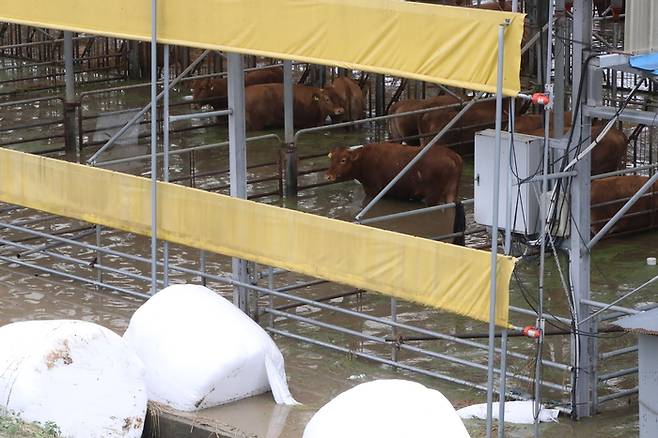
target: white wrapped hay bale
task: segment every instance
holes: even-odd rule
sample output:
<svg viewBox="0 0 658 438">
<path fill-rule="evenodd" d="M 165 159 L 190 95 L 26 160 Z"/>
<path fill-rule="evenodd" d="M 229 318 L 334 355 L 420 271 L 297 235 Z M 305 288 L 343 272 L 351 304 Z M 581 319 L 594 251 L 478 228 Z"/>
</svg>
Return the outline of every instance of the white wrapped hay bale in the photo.
<svg viewBox="0 0 658 438">
<path fill-rule="evenodd" d="M 222 404 L 266 392 L 271 389 L 276 402 L 283 404 L 296 404 L 287 387 L 283 356 L 268 334 L 257 324 L 227 300 L 205 287 L 196 285 L 173 285 L 164 289 L 151 298 L 134 313 L 124 337 L 125 342 L 143 361 L 147 369 L 147 386 L 150 399 L 183 411 L 191 411 Z"/>
<path fill-rule="evenodd" d="M 452 405 L 440 392 L 426 387 L 418 383 L 402 380 L 378 380 L 361 384 L 340 394 L 320 409 L 311 419 L 304 431 L 303 438 L 398 438 L 403 437 L 426 438 L 468 438 L 469 434 Z"/>
<path fill-rule="evenodd" d="M 56 424 L 65 438 L 141 438 L 147 406 L 147 396 L 142 362 L 125 345 L 120 336 L 101 326 L 83 321 L 55 320 L 18 322 L 0 328 L 0 399 L 7 410 L 16 414 L 25 421 Z"/>
<path fill-rule="evenodd" d="M 508 423 L 525 424 L 533 424 L 535 419 L 534 412 L 534 400 L 528 400 L 526 401 L 509 401 L 505 402 L 504 421 Z M 487 419 L 487 405 L 484 403 L 465 407 L 457 411 L 458 415 L 463 419 L 470 419 L 474 418 L 483 419 Z M 558 422 L 559 409 L 549 409 L 541 405 L 538 418 L 540 422 Z M 499 406 L 498 402 L 493 402 L 493 418 L 498 420 Z"/>
</svg>

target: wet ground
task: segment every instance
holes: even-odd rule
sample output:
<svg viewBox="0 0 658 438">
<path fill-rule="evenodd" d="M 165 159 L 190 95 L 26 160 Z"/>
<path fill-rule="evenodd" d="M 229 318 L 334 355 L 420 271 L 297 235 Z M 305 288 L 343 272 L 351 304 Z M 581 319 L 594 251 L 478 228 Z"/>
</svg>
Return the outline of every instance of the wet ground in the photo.
<svg viewBox="0 0 658 438">
<path fill-rule="evenodd" d="M 269 394 L 198 413 L 263 437 L 300 437 L 306 422 L 318 408 L 343 390 L 374 378 L 410 378 L 440 390 L 457 406 L 484 402 L 484 393 L 360 359 L 352 356 L 277 336 L 276 341 L 284 353 L 292 392 L 303 405 L 295 408 L 275 407 Z M 132 313 L 142 301 L 86 286 L 77 282 L 0 260 L 0 324 L 29 319 L 76 318 L 95 322 L 123 334 Z M 609 302 L 656 275 L 655 268 L 645 266 L 645 257 L 656 256 L 658 234 L 652 232 L 602 242 L 593 253 L 592 278 L 592 299 Z M 542 436 L 583 437 L 625 437 L 637 434 L 637 402 L 634 398 L 602 405 L 602 414 L 577 423 L 562 417 L 559 424 L 542 425 Z M 346 182 L 303 190 L 296 202 L 285 202 L 286 207 L 350 221 L 364 205 L 364 195 L 358 183 Z M 183 178 L 182 184 L 227 192 L 228 175 L 202 175 L 227 168 L 227 146 L 171 157 L 171 178 Z M 299 144 L 300 155 L 318 155 L 301 163 L 300 170 L 323 168 L 329 163 L 325 153 L 333 146 L 361 144 L 380 138 L 383 130 L 371 127 L 352 132 L 338 130 L 301 136 Z M 399 303 L 398 320 L 442 332 L 473 335 L 486 332 L 486 325 L 407 303 Z M 348 347 L 356 351 L 387 356 L 391 347 L 362 342 L 309 325 L 275 318 L 274 327 Z M 147 100 L 148 89 L 101 95 L 83 101 L 83 115 L 138 107 Z M 3 127 L 59 117 L 61 105 L 57 101 L 0 109 Z M 511 304 L 527 308 L 524 291 L 530 301 L 537 295 L 538 259 L 528 256 L 518 264 L 518 277 L 512 280 Z M 301 305 L 289 311 L 384 337 L 391 333 L 388 327 Z M 487 375 L 476 370 L 403 352 L 400 359 L 425 369 L 483 383 Z M 172 134 L 172 150 L 226 140 L 226 127 L 210 126 L 203 128 Z M 373 293 L 332 300 L 332 304 L 378 316 L 390 316 L 390 300 Z M 567 304 L 553 256 L 547 262 L 546 308 L 556 315 L 567 316 Z M 102 243 L 133 254 L 148 255 L 148 242 L 139 236 L 104 230 Z M 85 120 L 85 143 L 102 142 L 112 130 L 105 127 L 121 124 L 126 115 L 111 115 Z M 126 141 L 102 156 L 100 162 L 149 152 L 148 138 L 137 140 L 138 130 L 129 133 Z M 436 340 L 421 342 L 428 350 L 452 353 L 459 358 L 486 363 L 486 352 Z M 269 140 L 248 145 L 248 165 L 277 162 L 278 142 Z M 550 336 L 545 345 L 544 358 L 568 364 L 569 342 L 566 336 Z M 413 219 L 408 223 L 419 233 L 432 236 L 450 231 L 450 218 L 437 217 L 428 224 Z M 90 269 L 34 255 L 20 259 L 73 273 L 90 275 Z M 172 247 L 171 261 L 187 267 L 198 267 L 199 252 L 188 248 Z M 599 347 L 602 352 L 633 344 L 633 337 L 615 333 L 602 336 Z M 320 297 L 349 290 L 341 285 L 324 284 L 296 291 L 302 296 Z M 2 141 L 57 132 L 59 128 L 46 127 L 0 133 Z M 135 160 L 105 167 L 148 177 L 147 160 Z M 104 278 L 109 284 L 146 292 L 146 282 L 105 274 Z M 473 197 L 473 161 L 467 157 L 461 187 L 462 199 Z M 54 231 L 78 227 L 77 223 L 60 219 L 36 223 L 33 229 Z M 108 257 L 104 262 L 149 277 L 148 266 Z M 635 355 L 626 355 L 606 363 L 600 372 L 636 366 Z M 230 272 L 230 261 L 222 257 L 208 257 L 208 272 L 219 274 Z M 525 338 L 510 339 L 510 351 L 533 355 L 534 345 Z M 600 393 L 633 387 L 636 383 L 632 377 L 610 380 Z M 249 185 L 251 196 L 277 190 L 277 181 L 264 181 Z M 510 359 L 510 369 L 520 375 L 532 377 L 532 362 Z M 654 301 L 655 286 L 622 303 L 628 306 Z M 250 170 L 249 179 L 264 179 L 277 173 L 277 164 Z M 277 275 L 274 285 L 278 287 L 309 279 L 292 274 Z M 568 385 L 569 374 L 545 369 L 547 381 Z M 508 426 L 510 438 L 532 436 L 531 426 Z M 385 201 L 380 208 L 385 211 L 414 208 L 420 205 Z M 43 216 L 35 212 L 18 210 L 4 215 L 3 220 Z M 323 180 L 321 172 L 302 177 L 299 185 L 320 184 Z M 521 395 L 533 392 L 530 384 L 516 381 L 508 384 Z M 90 251 L 62 247 L 64 253 L 88 259 L 95 255 Z M 473 437 L 484 436 L 482 421 L 467 422 Z M 487 244 L 486 234 L 477 234 L 467 238 L 470 245 Z M 182 102 L 190 90 L 183 86 L 174 93 L 173 102 Z M 208 285 L 228 297 L 233 291 L 225 285 L 213 282 Z M 173 126 L 185 130 L 207 122 L 196 120 Z M 532 319 L 514 314 L 512 319 L 516 325 L 530 324 Z M 563 401 L 562 395 L 550 390 L 543 396 L 550 401 Z M 265 196 L 258 200 L 283 206 L 279 196 Z M 199 281 L 191 276 L 173 275 L 171 281 Z M 21 145 L 20 150 L 40 149 L 44 142 Z M 0 247 L 1 256 L 15 257 L 16 250 Z M 98 146 L 83 149 L 81 161 L 85 161 Z M 21 233 L 3 232 L 1 238 L 21 238 Z M 470 228 L 474 228 L 471 207 L 466 210 Z M 566 260 L 560 256 L 561 267 L 566 270 Z M 144 136 L 149 125 L 139 129 Z M 82 240 L 93 243 L 93 235 Z M 175 111 L 190 111 L 184 106 Z M 196 176 L 189 178 L 191 168 Z"/>
</svg>

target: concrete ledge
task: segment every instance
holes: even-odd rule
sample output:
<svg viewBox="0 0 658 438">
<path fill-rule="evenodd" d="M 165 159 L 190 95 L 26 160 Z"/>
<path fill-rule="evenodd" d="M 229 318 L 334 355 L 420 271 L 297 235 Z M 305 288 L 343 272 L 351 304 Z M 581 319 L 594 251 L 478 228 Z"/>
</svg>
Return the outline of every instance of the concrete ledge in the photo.
<svg viewBox="0 0 658 438">
<path fill-rule="evenodd" d="M 144 430 L 142 438 L 254 438 L 258 438 L 257 435 L 245 433 L 236 427 L 226 424 L 221 423 L 216 420 L 203 418 L 198 417 L 193 421 L 178 414 L 172 409 L 150 402 L 149 404 Z"/>
</svg>

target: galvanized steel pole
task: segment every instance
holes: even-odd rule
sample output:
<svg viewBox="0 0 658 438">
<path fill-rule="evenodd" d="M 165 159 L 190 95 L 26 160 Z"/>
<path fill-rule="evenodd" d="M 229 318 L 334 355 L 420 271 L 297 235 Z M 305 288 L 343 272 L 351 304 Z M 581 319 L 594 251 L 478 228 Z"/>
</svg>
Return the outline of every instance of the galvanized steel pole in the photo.
<svg viewBox="0 0 658 438">
<path fill-rule="evenodd" d="M 491 263 L 490 296 L 489 331 L 488 358 L 487 395 L 487 411 L 486 430 L 487 438 L 492 438 L 493 417 L 494 373 L 495 364 L 494 357 L 495 350 L 496 300 L 497 280 L 496 275 L 497 267 L 498 233 L 499 194 L 500 184 L 500 164 L 503 96 L 504 50 L 504 31 L 510 20 L 507 20 L 499 25 L 498 40 L 497 82 L 495 135 L 493 204 L 491 241 Z"/>
<path fill-rule="evenodd" d="M 169 76 L 170 72 L 169 59 L 169 45 L 165 44 L 163 48 L 163 89 L 164 87 L 163 105 L 163 182 L 169 182 L 169 159 L 170 137 L 169 133 L 170 125 L 169 112 L 170 114 L 169 101 Z M 163 241 L 163 279 L 164 287 L 169 286 L 169 242 Z"/>
<path fill-rule="evenodd" d="M 533 410 L 534 418 L 534 434 L 535 438 L 539 438 L 539 414 L 541 407 L 541 385 L 540 387 L 542 368 L 541 357 L 543 349 L 545 323 L 543 313 L 545 266 L 546 234 L 550 232 L 548 213 L 548 206 L 541 202 L 542 208 L 540 208 L 540 224 L 542 224 L 542 234 L 540 237 L 540 256 L 539 291 L 536 325 L 540 330 L 539 338 L 537 340 L 538 359 L 535 364 L 535 383 L 534 406 Z M 542 200 L 544 199 L 548 190 L 548 172 L 550 140 L 550 107 L 553 106 L 549 103 L 544 112 L 544 140 L 543 165 L 541 191 Z M 548 2 L 549 11 L 548 15 L 547 48 L 545 93 L 552 99 L 552 85 L 551 78 L 553 62 L 552 61 L 552 46 L 551 42 L 553 31 L 553 2 Z"/>
<path fill-rule="evenodd" d="M 575 169 L 577 173 L 571 184 L 571 205 L 572 217 L 571 222 L 570 255 L 569 259 L 571 280 L 575 310 L 574 321 L 577 326 L 580 319 L 588 315 L 589 307 L 581 302 L 590 298 L 590 253 L 587 247 L 589 239 L 590 225 L 591 153 L 576 162 Z M 574 418 L 580 418 L 592 415 L 592 391 L 596 389 L 590 376 L 595 375 L 595 339 L 574 333 L 572 347 L 573 382 L 572 387 L 572 410 Z M 587 72 L 585 60 L 591 48 L 592 0 L 578 0 L 574 2 L 573 17 L 573 76 L 572 89 L 575 97 Z M 574 142 L 578 143 L 591 136 L 591 122 L 588 116 L 581 110 L 587 99 L 587 87 L 583 87 L 581 101 L 573 100 L 573 110 L 581 106 L 580 116 L 575 119 L 573 124 Z M 580 327 L 580 332 L 589 332 L 594 328 L 589 323 Z"/>
<path fill-rule="evenodd" d="M 284 186 L 284 195 L 287 197 L 293 197 L 297 195 L 298 187 L 298 157 L 294 134 L 294 96 L 292 78 L 292 62 L 288 60 L 283 62 L 284 114 L 284 148 L 283 153 L 285 181 Z"/>
<path fill-rule="evenodd" d="M 75 76 L 74 65 L 73 42 L 72 31 L 64 31 L 64 51 L 65 83 L 64 116 L 65 144 L 66 153 L 77 153 L 78 149 L 76 145 L 76 137 L 75 102 Z"/>
<path fill-rule="evenodd" d="M 151 294 L 157 293 L 157 0 L 152 0 L 151 5 L 151 97 L 151 182 Z"/>
<path fill-rule="evenodd" d="M 228 65 L 228 103 L 231 110 L 229 117 L 229 157 L 230 179 L 230 196 L 247 199 L 246 168 L 246 134 L 245 111 L 244 69 L 242 55 L 235 53 L 229 53 L 227 57 Z M 232 257 L 232 274 L 234 280 L 243 283 L 247 282 L 247 264 L 245 260 Z M 248 308 L 247 290 L 241 286 L 234 286 L 234 294 L 233 303 L 247 314 Z"/>
</svg>

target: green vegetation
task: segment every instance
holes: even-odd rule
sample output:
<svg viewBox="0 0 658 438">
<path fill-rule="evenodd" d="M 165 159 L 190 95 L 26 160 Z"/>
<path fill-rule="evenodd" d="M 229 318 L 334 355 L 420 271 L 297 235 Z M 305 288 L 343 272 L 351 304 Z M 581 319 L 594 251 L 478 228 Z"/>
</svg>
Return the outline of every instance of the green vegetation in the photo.
<svg viewBox="0 0 658 438">
<path fill-rule="evenodd" d="M 9 414 L 5 412 L 0 412 L 0 438 L 53 438 L 60 437 L 61 432 L 56 424 L 52 422 L 47 422 L 42 425 L 39 424 L 26 422 L 14 415 Z"/>
</svg>

